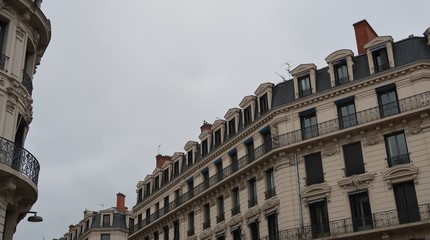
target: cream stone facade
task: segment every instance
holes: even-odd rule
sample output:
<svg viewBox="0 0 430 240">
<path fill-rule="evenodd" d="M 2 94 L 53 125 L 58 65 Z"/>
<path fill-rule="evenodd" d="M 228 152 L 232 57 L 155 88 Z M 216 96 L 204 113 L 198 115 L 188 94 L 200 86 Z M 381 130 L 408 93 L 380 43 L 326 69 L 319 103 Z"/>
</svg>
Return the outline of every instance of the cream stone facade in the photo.
<svg viewBox="0 0 430 240">
<path fill-rule="evenodd" d="M 28 126 L 32 120 L 32 104 L 33 76 L 49 43 L 51 36 L 50 22 L 40 9 L 42 0 L 0 0 L 0 147 L 0 239 L 7 240 L 12 239 L 17 225 L 26 215 L 38 198 L 38 190 L 37 186 L 40 167 L 36 158 L 28 151 L 24 147 Z"/>
<path fill-rule="evenodd" d="M 291 71 L 293 78 L 278 84 L 263 83 L 255 90 L 255 95 L 247 96 L 239 103 L 240 108 L 232 108 L 225 114 L 225 120 L 217 120 L 213 125 L 204 122 L 198 142 L 189 141 L 185 147 L 185 153 L 175 153 L 173 157 L 157 155 L 157 168 L 137 184 L 137 204 L 133 207 L 134 225 L 130 227 L 129 240 L 188 239 L 389 239 L 430 239 L 430 63 L 429 30 L 424 30 L 424 36 L 407 38 L 396 42 L 389 36 L 380 37 L 375 34 L 358 41 L 359 54 L 354 56 L 353 50 L 343 49 L 327 55 L 327 67 L 318 70 L 314 64 L 301 64 Z M 374 32 L 365 20 L 354 24 L 357 35 L 362 31 Z M 225 132 L 216 135 L 220 129 Z"/>
</svg>

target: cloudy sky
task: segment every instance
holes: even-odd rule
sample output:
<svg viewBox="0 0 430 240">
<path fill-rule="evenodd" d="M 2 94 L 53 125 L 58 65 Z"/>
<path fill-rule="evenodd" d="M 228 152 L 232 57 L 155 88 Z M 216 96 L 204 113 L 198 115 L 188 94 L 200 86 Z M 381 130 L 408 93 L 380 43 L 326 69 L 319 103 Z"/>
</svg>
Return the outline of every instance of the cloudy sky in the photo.
<svg viewBox="0 0 430 240">
<path fill-rule="evenodd" d="M 203 120 L 210 122 L 223 117 L 229 108 L 237 107 L 243 97 L 254 93 L 260 83 L 268 82 L 277 83 L 283 80 L 275 72 L 288 77 L 285 62 L 294 67 L 302 63 L 315 63 L 319 69 L 325 66 L 325 58 L 334 51 L 345 48 L 357 53 L 354 33 L 352 24 L 365 18 L 379 35 L 392 35 L 396 42 L 413 34 L 419 36 L 430 26 L 428 12 L 430 1 L 416 1 L 412 4 L 404 1 L 348 1 L 226 0 L 73 0 L 44 0 L 42 8 L 52 24 L 52 39 L 33 80 L 34 117 L 25 147 L 36 156 L 41 165 L 38 202 L 32 208 L 45 218 L 41 224 L 23 221 L 18 225 L 14 240 L 43 239 L 50 240 L 66 233 L 69 225 L 78 223 L 82 218 L 84 209 L 97 210 L 115 205 L 116 193 L 121 192 L 127 196 L 126 205 L 131 209 L 135 203 L 137 182 L 153 171 L 159 144 L 161 154 L 168 155 L 181 151 L 188 140 L 197 140 Z"/>
</svg>

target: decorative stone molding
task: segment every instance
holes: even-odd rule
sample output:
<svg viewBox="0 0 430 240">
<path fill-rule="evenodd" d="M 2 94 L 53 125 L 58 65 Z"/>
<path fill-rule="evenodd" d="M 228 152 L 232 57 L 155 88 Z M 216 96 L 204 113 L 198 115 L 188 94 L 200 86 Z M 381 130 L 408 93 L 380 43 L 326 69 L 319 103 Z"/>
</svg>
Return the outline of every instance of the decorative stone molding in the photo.
<svg viewBox="0 0 430 240">
<path fill-rule="evenodd" d="M 214 231 L 215 235 L 220 235 L 225 234 L 226 229 L 226 225 L 224 221 L 221 222 L 216 224 L 214 228 L 213 229 L 213 233 Z"/>
<path fill-rule="evenodd" d="M 204 229 L 201 233 L 200 235 L 200 239 L 203 239 L 210 238 L 212 234 L 212 230 L 211 232 L 210 228 L 206 229 Z"/>
<path fill-rule="evenodd" d="M 425 129 L 425 128 L 429 128 L 430 126 L 430 120 L 429 118 L 428 113 L 423 113 L 420 115 L 421 121 L 420 128 Z"/>
<path fill-rule="evenodd" d="M 7 100 L 6 106 L 6 110 L 10 113 L 13 114 L 14 111 L 16 106 L 16 103 L 10 100 Z"/>
<path fill-rule="evenodd" d="M 243 218 L 241 214 L 237 214 L 231 218 L 228 222 L 227 224 L 230 228 L 231 227 L 238 225 L 240 226 L 242 224 Z"/>
<path fill-rule="evenodd" d="M 301 192 L 302 199 L 305 205 L 307 205 L 307 203 L 309 200 L 321 198 L 326 198 L 328 202 L 330 199 L 330 187 L 325 183 L 321 183 L 319 184 L 315 184 L 308 186 L 305 187 Z"/>
<path fill-rule="evenodd" d="M 186 239 L 191 240 L 196 240 L 197 238 L 197 236 L 195 235 L 191 236 L 187 236 L 189 237 Z"/>
<path fill-rule="evenodd" d="M 265 201 L 261 207 L 261 209 L 264 213 L 271 212 L 274 210 L 278 211 L 280 202 L 278 198 L 275 196 Z"/>
<path fill-rule="evenodd" d="M 248 210 L 243 216 L 246 220 L 248 220 L 255 217 L 258 217 L 260 213 L 260 209 L 258 205 L 255 206 L 249 209 Z"/>
<path fill-rule="evenodd" d="M 392 167 L 385 171 L 382 175 L 383 178 L 385 182 L 386 182 L 389 189 L 392 188 L 392 184 L 393 184 L 406 181 L 413 180 L 415 184 L 418 184 L 417 177 L 419 168 L 415 166 L 410 163 L 411 164 L 400 164 Z"/>
<path fill-rule="evenodd" d="M 322 156 L 325 157 L 332 156 L 339 152 L 339 145 L 338 147 L 337 145 L 332 147 L 326 148 L 322 148 L 321 153 Z"/>
<path fill-rule="evenodd" d="M 368 173 L 364 173 L 366 174 L 355 175 L 351 176 L 341 180 L 342 181 L 338 181 L 339 186 L 345 189 L 350 190 L 356 190 L 366 188 L 368 187 L 369 182 L 373 180 L 375 176 L 374 174 Z"/>
</svg>

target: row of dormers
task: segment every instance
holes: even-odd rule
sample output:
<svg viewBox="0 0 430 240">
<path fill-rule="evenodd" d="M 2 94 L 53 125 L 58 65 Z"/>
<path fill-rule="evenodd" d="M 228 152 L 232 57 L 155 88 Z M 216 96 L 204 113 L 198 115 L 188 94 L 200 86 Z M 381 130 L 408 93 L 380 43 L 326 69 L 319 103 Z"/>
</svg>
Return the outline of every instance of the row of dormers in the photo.
<svg viewBox="0 0 430 240">
<path fill-rule="evenodd" d="M 376 36 L 362 46 L 364 53 L 355 57 L 352 50 L 344 49 L 336 51 L 327 56 L 326 61 L 329 66 L 318 70 L 315 64 L 301 64 L 290 72 L 293 78 L 276 85 L 272 83 L 262 83 L 252 95 L 246 96 L 239 104 L 239 108 L 232 108 L 228 110 L 223 119 L 218 119 L 212 125 L 204 121 L 199 137 L 200 143 L 193 141 L 188 141 L 184 147 L 185 153 L 176 152 L 172 157 L 164 156 L 163 164 L 157 166 L 153 173 L 147 176 L 144 181 L 138 182 L 138 203 L 170 181 L 174 179 L 214 150 L 222 145 L 273 108 L 300 100 L 313 94 L 356 81 L 377 73 L 424 58 L 429 58 L 428 53 L 430 42 L 430 28 L 424 33 L 425 37 L 411 37 L 394 43 L 392 36 Z M 423 40 L 427 44 L 420 44 Z M 403 49 L 409 49 L 406 53 Z M 416 52 L 410 52 L 412 48 Z"/>
</svg>

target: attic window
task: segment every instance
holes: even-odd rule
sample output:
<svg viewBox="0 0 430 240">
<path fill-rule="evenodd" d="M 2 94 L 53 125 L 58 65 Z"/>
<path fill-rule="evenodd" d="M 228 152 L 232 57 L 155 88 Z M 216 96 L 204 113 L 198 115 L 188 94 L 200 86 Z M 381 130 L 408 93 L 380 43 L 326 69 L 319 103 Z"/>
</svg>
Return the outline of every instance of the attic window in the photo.
<svg viewBox="0 0 430 240">
<path fill-rule="evenodd" d="M 299 78 L 298 77 L 299 97 L 304 97 L 310 95 L 311 95 L 312 91 L 311 92 L 311 87 L 310 76 L 308 75 L 306 75 Z"/>
<path fill-rule="evenodd" d="M 379 47 L 371 50 L 375 72 L 376 73 L 384 71 L 389 69 L 390 68 L 388 59 L 387 50 L 385 46 L 381 46 Z"/>
<path fill-rule="evenodd" d="M 251 106 L 249 106 L 243 110 L 244 124 L 245 126 L 249 125 L 252 121 L 252 115 Z"/>
</svg>

